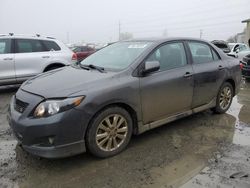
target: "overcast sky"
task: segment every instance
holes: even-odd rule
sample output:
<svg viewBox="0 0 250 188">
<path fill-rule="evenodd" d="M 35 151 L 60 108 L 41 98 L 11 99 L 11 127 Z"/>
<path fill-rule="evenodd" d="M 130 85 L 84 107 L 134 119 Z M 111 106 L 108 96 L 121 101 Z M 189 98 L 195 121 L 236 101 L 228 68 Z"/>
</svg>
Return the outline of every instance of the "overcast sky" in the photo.
<svg viewBox="0 0 250 188">
<path fill-rule="evenodd" d="M 119 20 L 121 24 L 121 32 L 131 32 L 135 38 L 163 36 L 163 33 L 168 36 L 178 36 L 199 37 L 202 29 L 202 38 L 209 40 L 218 39 L 226 39 L 230 36 L 243 31 L 245 25 L 240 21 L 250 18 L 250 0 L 159 0 L 0 0 L 0 34 L 12 32 L 22 34 L 33 34 L 38 33 L 45 36 L 53 36 L 65 42 L 94 42 L 106 42 L 118 40 Z"/>
</svg>

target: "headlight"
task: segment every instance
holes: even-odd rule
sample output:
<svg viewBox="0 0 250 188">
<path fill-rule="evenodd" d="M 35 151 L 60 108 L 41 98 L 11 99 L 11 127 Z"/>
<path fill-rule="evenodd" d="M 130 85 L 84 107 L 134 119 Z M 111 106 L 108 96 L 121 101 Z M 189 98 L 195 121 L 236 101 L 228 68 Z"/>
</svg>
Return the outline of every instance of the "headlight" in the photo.
<svg viewBox="0 0 250 188">
<path fill-rule="evenodd" d="M 42 117 L 46 117 L 62 112 L 77 106 L 81 103 L 84 98 L 84 96 L 80 96 L 80 97 L 69 98 L 62 100 L 48 100 L 39 104 L 36 108 L 34 112 L 33 116 L 37 118 Z"/>
</svg>

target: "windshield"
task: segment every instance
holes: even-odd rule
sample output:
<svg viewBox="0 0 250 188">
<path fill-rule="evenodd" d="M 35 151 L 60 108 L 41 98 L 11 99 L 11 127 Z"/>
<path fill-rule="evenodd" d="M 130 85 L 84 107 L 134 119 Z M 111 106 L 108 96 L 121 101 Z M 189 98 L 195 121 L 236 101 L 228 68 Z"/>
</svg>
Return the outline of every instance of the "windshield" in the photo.
<svg viewBox="0 0 250 188">
<path fill-rule="evenodd" d="M 126 68 L 134 62 L 142 53 L 144 51 L 150 46 L 151 42 L 120 42 L 106 47 L 95 53 L 82 61 L 81 60 L 81 65 L 93 65 L 97 66 L 105 68 L 103 69 L 121 70 Z"/>
</svg>

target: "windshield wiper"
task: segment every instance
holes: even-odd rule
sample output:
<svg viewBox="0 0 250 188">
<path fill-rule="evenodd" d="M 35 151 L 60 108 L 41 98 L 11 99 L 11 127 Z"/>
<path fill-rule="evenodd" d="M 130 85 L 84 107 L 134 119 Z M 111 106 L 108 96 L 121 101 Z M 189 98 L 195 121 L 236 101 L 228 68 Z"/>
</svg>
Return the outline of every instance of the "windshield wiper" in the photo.
<svg viewBox="0 0 250 188">
<path fill-rule="evenodd" d="M 92 64 L 87 65 L 83 64 L 80 64 L 80 67 L 84 69 L 91 70 L 89 69 L 93 69 L 97 70 L 102 73 L 105 72 L 103 67 L 96 66 Z"/>
</svg>

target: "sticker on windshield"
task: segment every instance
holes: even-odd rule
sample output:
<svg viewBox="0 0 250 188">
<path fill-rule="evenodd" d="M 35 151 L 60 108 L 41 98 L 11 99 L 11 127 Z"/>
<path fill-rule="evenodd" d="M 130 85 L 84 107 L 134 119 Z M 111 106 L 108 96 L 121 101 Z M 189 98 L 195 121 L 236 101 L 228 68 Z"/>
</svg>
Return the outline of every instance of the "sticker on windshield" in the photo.
<svg viewBox="0 0 250 188">
<path fill-rule="evenodd" d="M 141 48 L 139 49 L 144 48 L 148 45 L 146 44 L 132 44 L 127 47 L 129 48 Z"/>
</svg>

